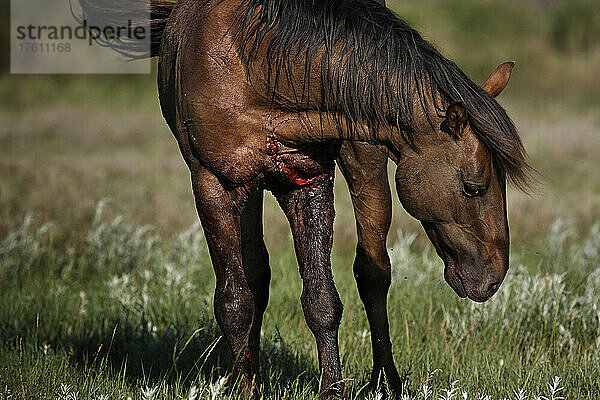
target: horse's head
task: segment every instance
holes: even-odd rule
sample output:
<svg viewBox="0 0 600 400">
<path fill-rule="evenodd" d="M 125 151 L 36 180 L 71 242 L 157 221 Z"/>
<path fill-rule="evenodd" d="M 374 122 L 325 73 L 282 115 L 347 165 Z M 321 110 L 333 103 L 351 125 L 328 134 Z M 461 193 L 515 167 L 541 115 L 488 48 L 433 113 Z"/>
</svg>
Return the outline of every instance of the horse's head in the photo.
<svg viewBox="0 0 600 400">
<path fill-rule="evenodd" d="M 439 255 L 445 263 L 444 278 L 460 297 L 468 297 L 475 301 L 484 302 L 496 293 L 507 272 L 509 265 L 509 233 L 506 210 L 505 175 L 495 167 L 492 157 L 483 142 L 471 129 L 468 113 L 461 103 L 454 103 L 447 108 L 446 115 L 437 120 L 431 130 L 431 124 L 414 138 L 418 152 L 404 151 L 398 162 L 396 177 L 397 190 L 400 200 L 407 212 L 420 221 Z M 508 83 L 514 63 L 505 63 L 498 67 L 482 86 L 491 96 L 497 96 Z"/>
</svg>

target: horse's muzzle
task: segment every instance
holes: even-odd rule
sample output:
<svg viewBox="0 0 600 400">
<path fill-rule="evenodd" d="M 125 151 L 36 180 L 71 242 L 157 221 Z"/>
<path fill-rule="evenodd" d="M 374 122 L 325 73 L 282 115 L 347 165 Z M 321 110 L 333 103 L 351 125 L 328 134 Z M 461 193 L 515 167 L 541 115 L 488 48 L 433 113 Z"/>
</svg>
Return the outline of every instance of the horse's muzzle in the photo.
<svg viewBox="0 0 600 400">
<path fill-rule="evenodd" d="M 499 290 L 505 274 L 501 276 L 489 276 L 484 279 L 472 279 L 468 273 L 465 273 L 465 269 L 458 266 L 453 262 L 445 262 L 446 266 L 444 272 L 444 276 L 446 281 L 457 294 L 460 298 L 468 298 L 473 301 L 482 303 L 487 301 Z"/>
</svg>

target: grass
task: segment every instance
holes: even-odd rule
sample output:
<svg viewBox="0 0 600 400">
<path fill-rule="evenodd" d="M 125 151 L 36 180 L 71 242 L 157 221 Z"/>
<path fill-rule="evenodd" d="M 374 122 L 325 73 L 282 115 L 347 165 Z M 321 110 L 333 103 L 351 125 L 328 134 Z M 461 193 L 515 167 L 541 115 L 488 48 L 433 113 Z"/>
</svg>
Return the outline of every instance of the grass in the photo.
<svg viewBox="0 0 600 400">
<path fill-rule="evenodd" d="M 236 384 L 225 380 L 230 366 L 225 346 L 211 313 L 214 277 L 195 211 L 187 171 L 176 144 L 160 114 L 154 76 L 12 76 L 0 74 L 0 352 L 0 399 L 79 399 L 222 398 Z M 599 392 L 600 229 L 599 92 L 600 51 L 594 35 L 581 34 L 597 29 L 598 0 L 556 1 L 543 8 L 536 2 L 504 2 L 461 0 L 391 1 L 394 8 L 449 55 L 476 81 L 483 81 L 496 64 L 512 58 L 519 62 L 510 85 L 500 98 L 519 127 L 541 184 L 532 197 L 509 190 L 509 215 L 512 238 L 512 269 L 498 296 L 483 306 L 459 300 L 441 278 L 441 267 L 419 225 L 394 204 L 394 221 L 389 241 L 395 278 L 390 297 L 390 312 L 395 361 L 407 373 L 412 391 L 432 390 L 428 398 L 478 398 L 543 398 L 596 399 Z M 269 194 L 265 203 L 265 232 L 273 269 L 271 302 L 264 322 L 262 370 L 263 390 L 268 398 L 315 399 L 318 377 L 315 343 L 304 322 L 299 302 L 300 285 L 287 222 Z M 336 219 L 333 261 L 336 281 L 345 307 L 340 339 L 350 398 L 363 398 L 371 361 L 368 328 L 351 272 L 355 237 L 352 213 L 345 183 L 336 179 Z"/>
<path fill-rule="evenodd" d="M 141 389 L 156 389 L 156 398 L 185 398 L 193 388 L 205 393 L 204 399 L 230 368 L 226 347 L 212 318 L 213 275 L 202 232 L 197 224 L 171 238 L 162 238 L 151 228 L 131 225 L 122 218 L 107 218 L 104 203 L 99 203 L 94 220 L 88 227 L 83 245 L 73 246 L 54 242 L 55 226 L 36 223 L 29 218 L 0 244 L 0 338 L 0 397 L 10 392 L 14 398 L 69 398 L 102 399 L 153 398 Z M 513 253 L 513 269 L 499 294 L 485 306 L 458 299 L 441 279 L 441 262 L 428 251 L 420 252 L 413 249 L 414 234 L 398 233 L 398 240 L 390 248 L 394 270 L 389 309 L 396 362 L 408 376 L 410 388 L 416 392 L 428 386 L 435 397 L 454 386 L 473 396 L 486 393 L 494 399 L 513 398 L 519 389 L 531 395 L 548 395 L 547 383 L 560 376 L 561 395 L 573 399 L 593 399 L 600 389 L 597 379 L 600 373 L 600 314 L 598 308 L 600 288 L 600 224 L 596 225 L 579 246 L 568 246 L 570 227 L 564 223 L 555 223 L 546 240 L 553 253 L 528 261 Z M 318 385 L 317 357 L 313 339 L 304 322 L 299 302 L 300 282 L 290 249 L 272 251 L 273 273 L 271 299 L 263 329 L 261 373 L 265 398 L 315 399 Z M 337 253 L 334 258 L 335 277 L 345 308 L 340 334 L 341 352 L 350 399 L 364 396 L 371 358 L 368 326 L 352 279 L 350 255 Z"/>
</svg>

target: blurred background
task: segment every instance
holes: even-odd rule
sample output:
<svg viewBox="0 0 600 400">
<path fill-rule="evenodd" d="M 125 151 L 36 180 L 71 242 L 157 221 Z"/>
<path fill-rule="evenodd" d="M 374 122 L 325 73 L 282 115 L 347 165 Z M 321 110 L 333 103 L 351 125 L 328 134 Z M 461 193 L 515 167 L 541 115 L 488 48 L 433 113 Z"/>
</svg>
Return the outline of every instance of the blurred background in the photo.
<svg viewBox="0 0 600 400">
<path fill-rule="evenodd" d="M 128 76 L 41 76 L 10 75 L 8 50 L 1 52 L 0 107 L 0 236 L 4 236 L 21 223 L 25 214 L 32 211 L 41 221 L 60 221 L 59 238 L 77 238 L 83 231 L 78 228 L 92 220 L 96 203 L 102 198 L 111 198 L 111 211 L 129 216 L 135 223 L 155 225 L 161 234 L 176 232 L 196 220 L 188 173 L 181 159 L 177 146 L 161 116 L 154 75 Z M 578 231 L 585 232 L 600 216 L 600 78 L 600 0 L 532 0 L 524 1 L 448 0 L 406 1 L 393 0 L 387 4 L 421 32 L 477 82 L 482 82 L 496 65 L 507 60 L 518 61 L 512 81 L 499 100 L 507 109 L 519 128 L 534 166 L 538 171 L 539 184 L 531 197 L 512 190 L 509 196 L 509 208 L 513 245 L 520 250 L 540 252 L 540 239 L 554 220 L 560 217 L 574 221 Z M 353 247 L 354 225 L 345 184 L 338 173 L 336 247 Z M 265 219 L 267 240 L 275 247 L 287 228 L 281 213 L 269 197 Z M 402 211 L 396 200 L 393 225 L 419 231 L 419 227 Z M 3 12 L 0 36 L 3 50 L 8 48 L 9 14 Z M 4 10 L 9 10 L 9 0 L 0 0 Z"/>
</svg>

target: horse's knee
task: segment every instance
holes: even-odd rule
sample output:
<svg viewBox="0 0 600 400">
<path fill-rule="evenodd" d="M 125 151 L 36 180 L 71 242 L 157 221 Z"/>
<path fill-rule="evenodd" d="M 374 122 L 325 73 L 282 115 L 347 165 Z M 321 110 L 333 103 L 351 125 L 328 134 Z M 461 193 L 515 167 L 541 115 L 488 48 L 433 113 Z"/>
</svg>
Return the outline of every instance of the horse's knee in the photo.
<svg viewBox="0 0 600 400">
<path fill-rule="evenodd" d="M 387 290 L 391 284 L 391 269 L 389 256 L 384 246 L 365 246 L 358 244 L 356 252 L 356 257 L 353 268 L 355 277 L 360 289 L 367 290 L 380 290 L 382 289 Z"/>
<path fill-rule="evenodd" d="M 325 285 L 303 290 L 301 301 L 306 321 L 312 332 L 316 334 L 335 331 L 337 330 L 341 322 L 343 311 L 343 305 L 333 284 L 329 285 Z"/>
</svg>

